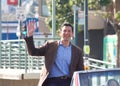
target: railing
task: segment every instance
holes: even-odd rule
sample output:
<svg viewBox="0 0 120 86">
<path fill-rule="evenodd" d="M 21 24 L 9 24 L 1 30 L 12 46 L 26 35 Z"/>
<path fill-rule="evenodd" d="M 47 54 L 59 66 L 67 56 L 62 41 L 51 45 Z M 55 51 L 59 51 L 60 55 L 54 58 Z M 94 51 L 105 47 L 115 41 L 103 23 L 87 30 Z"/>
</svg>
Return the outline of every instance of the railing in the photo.
<svg viewBox="0 0 120 86">
<path fill-rule="evenodd" d="M 29 72 L 35 70 L 33 71 L 37 70 L 41 70 L 41 68 L 44 63 L 44 57 L 40 56 L 32 56 L 28 55 L 28 54 L 25 42 L 22 38 L 21 40 L 1 40 L 1 48 L 0 57 L 1 55 L 0 60 L 0 69 L 22 69 L 26 72 Z M 90 69 L 98 69 L 111 68 L 109 67 L 114 68 L 116 65 L 115 64 L 102 61 L 90 58 L 88 59 L 90 64 L 89 63 Z M 56 40 L 59 38 L 38 38 L 40 39 L 35 39 L 34 42 L 36 47 L 41 45 L 42 44 L 47 40 Z"/>
<path fill-rule="evenodd" d="M 101 69 L 112 68 L 116 68 L 116 63 L 105 62 L 105 61 L 94 59 L 92 58 L 88 58 L 89 64 L 90 69 Z"/>
<path fill-rule="evenodd" d="M 44 63 L 44 57 L 42 56 L 31 56 L 28 54 L 26 45 L 24 40 L 22 39 L 18 40 L 2 40 L 1 43 L 1 48 L 0 57 L 1 55 L 0 60 L 0 69 L 22 69 L 26 71 L 24 72 L 29 72 L 37 70 L 41 70 L 41 68 Z M 53 40 L 53 38 L 41 38 L 33 40 L 36 42 L 34 42 L 36 47 L 40 46 L 43 43 L 47 40 Z M 54 40 L 57 40 L 57 38 L 54 38 Z"/>
</svg>

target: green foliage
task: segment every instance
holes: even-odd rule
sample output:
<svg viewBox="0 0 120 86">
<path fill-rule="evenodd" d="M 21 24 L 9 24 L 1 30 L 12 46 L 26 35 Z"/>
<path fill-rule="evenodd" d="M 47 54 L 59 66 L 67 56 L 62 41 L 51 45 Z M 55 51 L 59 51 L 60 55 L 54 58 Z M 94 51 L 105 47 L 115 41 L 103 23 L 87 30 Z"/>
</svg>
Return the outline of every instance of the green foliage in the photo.
<svg viewBox="0 0 120 86">
<path fill-rule="evenodd" d="M 98 1 L 94 0 L 88 0 L 88 8 L 92 10 L 94 10 L 98 9 Z"/>
<path fill-rule="evenodd" d="M 75 5 L 76 1 L 77 0 L 56 0 L 56 5 L 55 3 L 56 7 L 56 11 L 55 9 L 56 13 L 56 29 L 58 30 L 63 22 L 67 21 L 68 22 L 72 24 L 73 24 L 73 17 L 74 19 L 73 14 L 73 8 L 72 7 L 74 3 Z M 48 21 L 50 21 L 48 23 L 51 28 L 52 28 L 51 24 L 52 26 L 52 20 L 50 17 Z M 52 6 L 50 6 L 50 10 L 52 14 Z"/>
<path fill-rule="evenodd" d="M 112 1 L 113 0 L 88 0 L 88 5 L 89 9 L 96 10 L 100 9 L 102 6 L 106 6 L 110 4 Z"/>
<path fill-rule="evenodd" d="M 99 0 L 99 4 L 102 6 L 106 6 L 112 2 L 112 0 Z"/>
<path fill-rule="evenodd" d="M 66 4 L 70 1 L 68 0 L 58 0 L 58 3 L 61 4 Z"/>
<path fill-rule="evenodd" d="M 59 27 L 63 22 L 67 21 L 68 22 L 73 23 L 73 14 L 72 7 L 68 4 L 58 4 L 58 7 L 56 9 L 56 15 L 57 13 L 56 17 L 57 21 L 56 19 L 57 27 Z"/>
<path fill-rule="evenodd" d="M 115 19 L 119 22 L 120 22 L 120 11 L 118 11 L 115 15 Z"/>
<path fill-rule="evenodd" d="M 102 16 L 107 19 L 108 18 L 110 17 L 110 13 L 106 12 L 102 13 Z"/>
<path fill-rule="evenodd" d="M 66 21 L 71 23 L 72 25 L 74 21 L 73 18 L 74 18 L 73 11 L 73 5 L 80 6 L 81 6 L 82 11 L 84 8 L 84 0 L 55 0 L 56 4 L 55 3 L 56 7 L 56 11 L 55 9 L 56 13 L 56 17 L 55 15 L 56 19 L 56 30 L 58 30 L 63 22 Z M 101 6 L 105 6 L 111 3 L 111 0 L 88 0 L 88 9 L 91 10 L 96 10 L 100 9 Z M 51 29 L 52 27 L 52 17 L 50 17 L 47 21 L 48 24 Z M 49 7 L 49 9 L 52 14 L 52 5 L 50 2 Z"/>
</svg>

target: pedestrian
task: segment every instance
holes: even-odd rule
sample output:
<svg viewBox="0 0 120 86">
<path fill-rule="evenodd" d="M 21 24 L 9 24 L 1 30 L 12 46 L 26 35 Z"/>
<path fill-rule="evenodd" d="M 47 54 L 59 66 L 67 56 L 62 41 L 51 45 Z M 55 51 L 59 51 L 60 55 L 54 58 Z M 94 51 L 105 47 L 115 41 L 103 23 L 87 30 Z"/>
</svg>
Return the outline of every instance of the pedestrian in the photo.
<svg viewBox="0 0 120 86">
<path fill-rule="evenodd" d="M 66 22 L 61 25 L 60 32 L 60 37 L 61 37 L 59 41 L 51 41 L 53 42 L 48 41 L 44 44 L 38 48 L 37 48 L 34 46 L 33 33 L 35 30 L 35 25 L 34 27 L 35 22 L 33 21 L 32 21 L 28 23 L 28 36 L 23 39 L 25 39 L 28 50 L 28 53 L 33 56 L 45 56 L 45 64 L 43 70 L 43 71 L 40 75 L 39 86 L 70 86 L 72 76 L 75 71 L 79 71 L 84 70 L 83 59 L 83 54 L 82 49 L 75 45 L 71 43 L 71 40 L 74 35 L 73 32 L 74 34 L 73 26 L 67 22 Z"/>
</svg>

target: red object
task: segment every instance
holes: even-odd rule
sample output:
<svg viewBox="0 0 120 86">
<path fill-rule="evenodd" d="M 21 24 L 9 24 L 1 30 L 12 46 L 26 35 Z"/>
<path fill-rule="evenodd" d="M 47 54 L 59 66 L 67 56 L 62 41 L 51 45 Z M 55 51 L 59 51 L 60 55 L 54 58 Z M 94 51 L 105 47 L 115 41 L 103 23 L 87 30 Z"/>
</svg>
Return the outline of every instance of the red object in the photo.
<svg viewBox="0 0 120 86">
<path fill-rule="evenodd" d="M 76 72 L 75 77 L 75 86 L 80 86 L 79 76 Z"/>
<path fill-rule="evenodd" d="M 10 5 L 18 5 L 18 0 L 7 0 L 7 4 Z"/>
</svg>

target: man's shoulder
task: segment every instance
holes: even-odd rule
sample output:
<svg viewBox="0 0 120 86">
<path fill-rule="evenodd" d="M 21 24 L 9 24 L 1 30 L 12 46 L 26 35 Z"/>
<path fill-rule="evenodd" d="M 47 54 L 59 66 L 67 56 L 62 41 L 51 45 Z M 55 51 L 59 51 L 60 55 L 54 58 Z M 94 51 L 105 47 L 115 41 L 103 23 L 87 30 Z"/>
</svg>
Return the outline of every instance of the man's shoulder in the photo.
<svg viewBox="0 0 120 86">
<path fill-rule="evenodd" d="M 81 51 L 82 51 L 82 47 L 81 49 L 79 46 L 72 44 L 74 50 L 75 49 Z"/>
<path fill-rule="evenodd" d="M 45 42 L 47 43 L 45 44 L 52 45 L 58 45 L 58 41 L 56 40 L 49 40 Z"/>
</svg>

